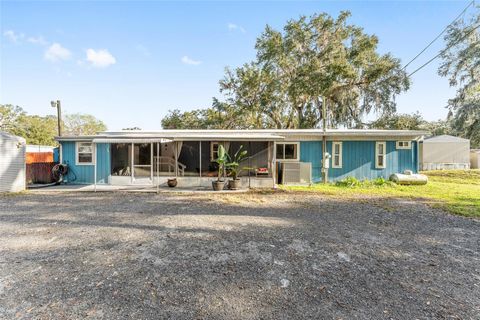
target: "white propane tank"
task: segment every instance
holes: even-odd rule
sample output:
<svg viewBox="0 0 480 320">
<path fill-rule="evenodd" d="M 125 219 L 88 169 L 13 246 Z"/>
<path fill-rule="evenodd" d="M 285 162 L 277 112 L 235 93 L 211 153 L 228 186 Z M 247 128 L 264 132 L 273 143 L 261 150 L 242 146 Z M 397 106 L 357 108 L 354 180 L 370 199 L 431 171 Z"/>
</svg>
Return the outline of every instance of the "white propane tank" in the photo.
<svg viewBox="0 0 480 320">
<path fill-rule="evenodd" d="M 427 184 L 428 180 L 428 176 L 421 174 L 413 174 L 411 170 L 405 170 L 403 174 L 402 173 L 398 173 L 392 174 L 389 178 L 389 180 L 401 185 L 423 185 Z"/>
</svg>

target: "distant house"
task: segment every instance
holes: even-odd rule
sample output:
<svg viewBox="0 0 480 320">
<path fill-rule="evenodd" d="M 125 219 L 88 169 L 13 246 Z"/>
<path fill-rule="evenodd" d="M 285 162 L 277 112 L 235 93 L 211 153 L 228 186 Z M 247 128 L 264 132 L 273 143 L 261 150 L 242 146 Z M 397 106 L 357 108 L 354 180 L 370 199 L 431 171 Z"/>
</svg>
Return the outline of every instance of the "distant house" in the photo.
<svg viewBox="0 0 480 320">
<path fill-rule="evenodd" d="M 62 136 L 56 138 L 60 145 L 60 161 L 69 165 L 72 176 L 65 179 L 71 183 L 123 185 L 148 184 L 164 183 L 168 177 L 178 177 L 179 186 L 208 186 L 217 174 L 216 160 L 219 145 L 223 145 L 229 154 L 235 153 L 241 146 L 248 151 L 248 158 L 239 165 L 243 170 L 240 175 L 244 185 L 255 187 L 270 187 L 280 183 L 301 183 L 320 182 L 322 178 L 322 145 L 323 131 L 318 129 L 300 129 L 296 130 L 176 130 L 104 132 L 91 136 Z M 397 130 L 328 130 L 325 135 L 327 140 L 327 152 L 332 156 L 328 161 L 328 175 L 330 182 L 351 176 L 361 179 L 388 178 L 391 174 L 410 170 L 416 173 L 419 168 L 418 143 L 426 133 L 421 131 Z"/>
<path fill-rule="evenodd" d="M 425 139 L 420 145 L 420 149 L 421 169 L 424 170 L 459 169 L 466 169 L 470 168 L 470 140 L 448 135 L 439 135 L 441 136 L 436 136 Z"/>
<path fill-rule="evenodd" d="M 26 143 L 25 139 L 4 132 L 0 132 L 0 192 L 17 192 L 25 190 L 26 185 L 25 172 L 25 165 Z"/>
<path fill-rule="evenodd" d="M 37 163 L 51 163 L 57 161 L 58 163 L 58 148 L 52 146 L 38 145 L 27 145 L 26 150 L 26 164 Z"/>
</svg>

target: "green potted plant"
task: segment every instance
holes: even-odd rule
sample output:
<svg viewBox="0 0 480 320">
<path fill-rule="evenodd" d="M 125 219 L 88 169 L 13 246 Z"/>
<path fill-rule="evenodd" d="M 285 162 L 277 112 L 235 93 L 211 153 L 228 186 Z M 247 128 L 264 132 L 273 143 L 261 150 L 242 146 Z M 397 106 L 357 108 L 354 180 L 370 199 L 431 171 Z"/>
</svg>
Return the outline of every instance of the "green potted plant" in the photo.
<svg viewBox="0 0 480 320">
<path fill-rule="evenodd" d="M 228 160 L 228 156 L 223 145 L 219 145 L 218 148 L 218 158 L 213 161 L 218 164 L 218 176 L 216 181 L 212 181 L 212 184 L 213 190 L 218 191 L 223 190 L 225 185 L 225 181 L 223 179 L 223 175 L 225 171 L 225 166 Z"/>
<path fill-rule="evenodd" d="M 227 162 L 226 167 L 229 172 L 229 174 L 233 179 L 228 181 L 228 189 L 235 190 L 240 189 L 241 185 L 241 180 L 237 177 L 243 168 L 240 168 L 240 164 L 247 156 L 247 150 L 242 150 L 243 146 L 242 144 L 232 157 L 227 154 L 228 164 Z"/>
</svg>

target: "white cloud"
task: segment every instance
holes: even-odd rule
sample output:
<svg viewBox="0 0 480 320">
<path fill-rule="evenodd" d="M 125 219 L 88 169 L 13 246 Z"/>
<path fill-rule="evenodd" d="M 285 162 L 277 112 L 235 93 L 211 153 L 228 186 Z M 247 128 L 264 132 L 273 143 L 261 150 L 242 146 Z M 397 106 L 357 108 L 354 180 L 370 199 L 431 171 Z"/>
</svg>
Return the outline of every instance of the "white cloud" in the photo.
<svg viewBox="0 0 480 320">
<path fill-rule="evenodd" d="M 198 65 L 202 63 L 201 61 L 196 60 L 192 59 L 187 56 L 183 56 L 181 59 L 181 60 L 184 64 L 193 65 Z"/>
<path fill-rule="evenodd" d="M 147 57 L 151 56 L 151 54 L 148 48 L 143 45 L 139 44 L 135 46 L 135 49 L 141 53 L 143 55 Z"/>
<path fill-rule="evenodd" d="M 49 60 L 53 62 L 61 60 L 68 60 L 71 56 L 71 52 L 67 49 L 63 47 L 58 43 L 53 43 L 45 52 L 45 56 L 44 54 L 45 59 Z"/>
<path fill-rule="evenodd" d="M 22 33 L 16 33 L 15 31 L 11 30 L 7 30 L 2 34 L 6 37 L 12 42 L 14 43 L 18 43 L 19 41 L 25 37 L 26 36 Z"/>
<path fill-rule="evenodd" d="M 37 37 L 30 37 L 26 40 L 29 42 L 33 44 L 43 45 L 47 45 L 49 43 L 41 36 Z"/>
<path fill-rule="evenodd" d="M 86 53 L 87 55 L 87 60 L 91 63 L 93 67 L 102 68 L 103 68 L 107 67 L 116 63 L 116 61 L 115 57 L 111 54 L 110 54 L 108 50 L 104 49 L 95 50 L 93 49 L 87 49 Z"/>
<path fill-rule="evenodd" d="M 247 32 L 246 31 L 243 27 L 233 23 L 228 23 L 227 28 L 228 26 L 228 30 L 233 31 L 237 31 L 237 30 L 243 33 Z"/>
</svg>

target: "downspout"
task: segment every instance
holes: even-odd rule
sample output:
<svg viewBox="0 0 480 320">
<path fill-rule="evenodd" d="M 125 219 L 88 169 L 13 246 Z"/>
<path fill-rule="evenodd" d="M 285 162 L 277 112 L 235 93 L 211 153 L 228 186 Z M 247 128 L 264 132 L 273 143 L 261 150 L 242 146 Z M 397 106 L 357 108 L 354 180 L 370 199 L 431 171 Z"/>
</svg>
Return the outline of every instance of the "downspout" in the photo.
<svg viewBox="0 0 480 320">
<path fill-rule="evenodd" d="M 159 192 L 159 155 L 160 143 L 157 142 L 157 157 L 155 162 L 156 172 L 157 179 L 156 183 L 157 191 L 157 195 Z"/>
<path fill-rule="evenodd" d="M 324 184 L 328 183 L 328 169 L 326 165 L 326 161 L 328 161 L 327 154 L 327 146 L 326 127 L 327 123 L 326 118 L 326 109 L 327 107 L 326 102 L 327 102 L 325 97 L 322 97 L 322 115 L 323 125 L 322 150 L 322 179 Z"/>
</svg>

